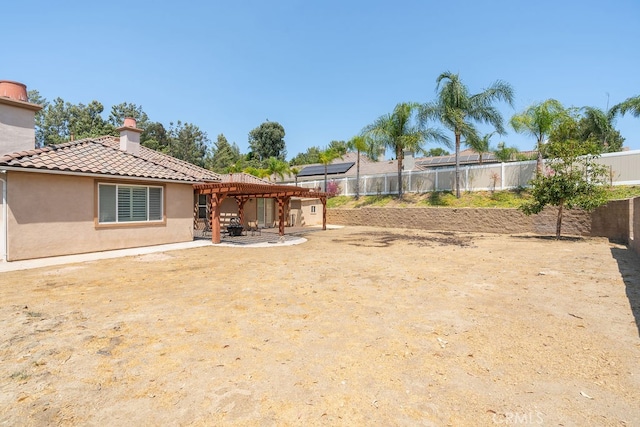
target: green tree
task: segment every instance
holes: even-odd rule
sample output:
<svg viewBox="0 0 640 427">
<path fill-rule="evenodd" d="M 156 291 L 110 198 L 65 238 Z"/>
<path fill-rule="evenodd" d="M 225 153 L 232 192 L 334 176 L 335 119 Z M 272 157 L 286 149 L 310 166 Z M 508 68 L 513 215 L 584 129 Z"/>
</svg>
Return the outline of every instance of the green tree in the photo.
<svg viewBox="0 0 640 427">
<path fill-rule="evenodd" d="M 445 156 L 450 155 L 450 152 L 440 147 L 436 147 L 430 149 L 425 152 L 425 156 L 430 157 L 434 157 Z"/>
<path fill-rule="evenodd" d="M 219 134 L 213 148 L 212 155 L 207 158 L 206 164 L 209 169 L 219 173 L 226 173 L 231 165 L 235 164 L 241 157 L 239 147 L 234 143 L 231 145 L 223 134 Z"/>
<path fill-rule="evenodd" d="M 209 141 L 206 133 L 202 131 L 195 125 L 188 123 L 184 123 L 177 121 L 176 125 L 170 124 L 170 128 L 168 132 L 169 138 L 168 154 L 179 159 L 183 160 L 198 166 L 204 167 L 204 160 L 208 149 Z"/>
<path fill-rule="evenodd" d="M 301 168 L 294 166 L 295 167 L 290 167 L 289 172 L 290 174 L 294 175 L 295 183 L 294 185 L 296 186 L 298 185 L 298 181 L 297 181 L 299 173 L 300 173 L 301 169 Z"/>
<path fill-rule="evenodd" d="M 63 139 L 60 135 L 68 135 L 67 125 L 68 121 L 64 102 L 60 97 L 55 101 L 59 101 L 55 107 L 52 106 L 37 90 L 28 90 L 28 98 L 29 102 L 40 105 L 42 109 L 35 113 L 35 131 L 36 147 L 39 148 L 52 143 L 59 143 L 54 141 L 63 142 L 69 140 L 66 138 Z M 58 113 L 54 115 L 53 110 L 55 108 Z"/>
<path fill-rule="evenodd" d="M 170 138 L 168 132 L 162 124 L 158 122 L 151 122 L 146 124 L 145 128 L 140 137 L 141 144 L 146 147 L 163 153 L 169 153 Z"/>
<path fill-rule="evenodd" d="M 616 152 L 621 150 L 624 139 L 615 128 L 615 110 L 604 111 L 595 107 L 583 107 L 583 115 L 578 124 L 579 125 L 580 139 L 584 141 L 591 141 L 596 143 L 599 147 L 600 152 Z"/>
<path fill-rule="evenodd" d="M 364 135 L 359 135 L 352 138 L 347 144 L 348 149 L 355 150 L 357 154 L 356 171 L 355 196 L 355 200 L 358 200 L 360 195 L 360 157 L 362 152 L 367 152 L 371 151 L 372 144 L 370 140 Z"/>
<path fill-rule="evenodd" d="M 124 119 L 130 117 L 136 119 L 136 127 L 144 131 L 149 124 L 149 117 L 142 109 L 142 107 L 131 103 L 123 102 L 123 103 L 112 106 L 108 121 L 113 126 L 116 128 L 123 126 Z"/>
<path fill-rule="evenodd" d="M 435 102 L 430 102 L 424 105 L 421 112 L 421 119 L 434 118 L 438 120 L 447 128 L 454 132 L 455 140 L 455 156 L 456 160 L 455 177 L 456 197 L 460 198 L 460 170 L 459 157 L 461 137 L 468 141 L 479 139 L 478 134 L 473 122 L 477 122 L 491 124 L 500 135 L 504 134 L 503 120 L 501 114 L 492 104 L 497 101 L 504 101 L 511 105 L 513 104 L 513 88 L 507 83 L 499 80 L 495 82 L 487 89 L 479 93 L 472 95 L 457 75 L 447 71 L 439 75 L 436 81 L 436 90 L 439 91 Z"/>
<path fill-rule="evenodd" d="M 560 121 L 565 112 L 565 110 L 561 103 L 554 99 L 549 99 L 545 101 L 531 106 L 519 114 L 512 116 L 510 123 L 514 130 L 518 133 L 527 134 L 536 138 L 537 162 L 536 170 L 538 174 L 542 171 L 543 145 L 545 141 L 554 128 Z"/>
<path fill-rule="evenodd" d="M 116 128 L 102 117 L 104 106 L 99 102 L 95 100 L 86 105 L 81 103 L 76 105 L 68 105 L 69 119 L 69 123 L 68 128 L 72 139 L 81 139 L 91 137 L 97 137 L 107 135 L 117 135 Z"/>
<path fill-rule="evenodd" d="M 312 146 L 307 149 L 306 152 L 298 154 L 290 160 L 290 165 L 301 165 L 314 164 L 319 163 L 319 155 L 321 151 L 320 147 Z"/>
<path fill-rule="evenodd" d="M 330 148 L 325 148 L 327 149 L 322 150 L 319 155 L 319 159 L 320 163 L 324 166 L 324 192 L 328 191 L 327 190 L 327 185 L 328 165 L 334 160 L 342 157 L 340 154 Z"/>
<path fill-rule="evenodd" d="M 335 140 L 334 140 L 330 142 L 328 147 L 337 153 L 341 156 L 343 156 L 347 153 L 348 149 L 348 145 L 347 142 L 340 140 L 341 141 Z"/>
<path fill-rule="evenodd" d="M 261 161 L 265 160 L 271 157 L 275 157 L 281 160 L 285 160 L 286 155 L 285 140 L 284 142 L 285 131 L 282 125 L 277 122 L 266 121 L 256 128 L 251 131 L 248 138 L 249 146 L 253 154 Z"/>
<path fill-rule="evenodd" d="M 612 110 L 614 114 L 619 114 L 623 116 L 628 112 L 632 114 L 635 117 L 640 117 L 640 95 L 636 95 L 638 96 L 631 97 L 613 107 Z"/>
<path fill-rule="evenodd" d="M 581 141 L 571 136 L 577 135 L 578 123 L 575 115 L 567 114 L 552 133 L 545 149 L 549 157 L 546 164 L 547 170 L 544 174 L 539 172 L 531 183 L 531 190 L 532 200 L 522 205 L 520 209 L 527 215 L 538 214 L 548 205 L 557 206 L 558 210 L 556 228 L 556 238 L 560 240 L 563 214 L 564 208 L 571 209 L 577 207 L 590 211 L 606 202 L 606 195 L 605 186 L 608 174 L 605 166 L 598 164 L 595 160 L 599 155 L 599 149 L 597 144 Z"/>
<path fill-rule="evenodd" d="M 284 175 L 289 172 L 289 168 L 288 164 L 284 161 L 275 157 L 271 157 L 265 161 L 266 165 L 265 169 L 266 169 L 268 177 L 274 176 L 274 182 L 278 176 L 281 180 L 284 179 Z"/>
<path fill-rule="evenodd" d="M 479 164 L 483 164 L 483 154 L 490 152 L 490 140 L 492 136 L 496 134 L 496 132 L 492 132 L 484 135 L 480 138 L 473 138 L 464 142 L 472 151 L 478 153 L 479 157 Z"/>
<path fill-rule="evenodd" d="M 424 152 L 422 146 L 426 141 L 431 140 L 442 142 L 447 142 L 446 138 L 439 130 L 427 127 L 417 123 L 414 117 L 419 107 L 418 103 L 398 103 L 392 113 L 381 116 L 373 123 L 364 128 L 364 134 L 372 139 L 372 152 L 376 152 L 378 147 L 387 147 L 394 151 L 396 156 L 398 168 L 398 198 L 402 198 L 403 190 L 402 172 L 403 168 L 404 150 L 411 150 L 415 152 Z"/>
<path fill-rule="evenodd" d="M 495 150 L 492 152 L 499 161 L 504 163 L 509 162 L 514 160 L 514 156 L 516 156 L 518 152 L 518 148 L 507 146 L 505 142 L 500 142 Z"/>
</svg>

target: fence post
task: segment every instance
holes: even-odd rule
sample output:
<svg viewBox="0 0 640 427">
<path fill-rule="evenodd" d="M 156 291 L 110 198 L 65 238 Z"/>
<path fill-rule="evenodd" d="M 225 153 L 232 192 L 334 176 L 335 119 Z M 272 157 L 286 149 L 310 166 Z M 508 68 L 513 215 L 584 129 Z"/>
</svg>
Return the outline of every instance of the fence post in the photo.
<svg viewBox="0 0 640 427">
<path fill-rule="evenodd" d="M 437 192 L 439 187 L 438 178 L 438 169 L 435 169 L 435 184 L 434 191 L 436 191 Z"/>
<path fill-rule="evenodd" d="M 470 168 L 468 164 L 465 170 L 465 186 L 467 193 L 469 190 L 469 170 Z"/>
<path fill-rule="evenodd" d="M 503 162 L 501 162 L 501 178 L 500 176 L 501 184 L 501 190 L 504 190 L 505 186 L 504 180 L 505 174 L 505 163 Z"/>
</svg>

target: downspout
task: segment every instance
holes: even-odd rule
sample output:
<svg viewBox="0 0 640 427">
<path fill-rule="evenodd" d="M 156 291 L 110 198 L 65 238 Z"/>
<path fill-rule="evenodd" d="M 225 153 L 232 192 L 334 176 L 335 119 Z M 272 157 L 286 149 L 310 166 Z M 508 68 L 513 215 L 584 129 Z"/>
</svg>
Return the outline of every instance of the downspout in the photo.
<svg viewBox="0 0 640 427">
<path fill-rule="evenodd" d="M 7 192 L 7 187 L 6 170 L 0 170 L 0 173 L 5 177 L 0 177 L 0 181 L 2 181 L 2 195 L 3 217 L 2 244 L 2 261 L 7 262 L 8 253 L 8 215 Z"/>
</svg>

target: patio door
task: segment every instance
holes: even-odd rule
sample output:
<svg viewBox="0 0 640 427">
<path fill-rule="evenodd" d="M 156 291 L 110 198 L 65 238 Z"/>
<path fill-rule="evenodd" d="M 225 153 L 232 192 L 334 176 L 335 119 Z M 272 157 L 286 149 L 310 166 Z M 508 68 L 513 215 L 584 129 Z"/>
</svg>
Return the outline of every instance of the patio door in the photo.
<svg viewBox="0 0 640 427">
<path fill-rule="evenodd" d="M 258 226 L 263 227 L 269 228 L 274 226 L 274 199 L 272 198 L 264 199 L 266 198 L 257 198 L 257 210 Z"/>
</svg>

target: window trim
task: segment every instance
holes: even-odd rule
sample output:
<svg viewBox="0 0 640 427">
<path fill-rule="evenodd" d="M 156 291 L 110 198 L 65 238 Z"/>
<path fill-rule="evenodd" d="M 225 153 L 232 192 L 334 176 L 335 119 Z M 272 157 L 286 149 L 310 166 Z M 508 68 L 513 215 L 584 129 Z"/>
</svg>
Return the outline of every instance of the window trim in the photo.
<svg viewBox="0 0 640 427">
<path fill-rule="evenodd" d="M 114 228 L 149 226 L 166 226 L 166 185 L 162 184 L 154 184 L 126 181 L 95 180 L 94 184 L 95 188 L 94 195 L 94 224 L 96 228 Z M 116 189 L 116 219 L 118 214 L 117 210 L 117 201 L 118 187 L 140 187 L 146 189 L 147 217 L 149 216 L 149 188 L 161 188 L 161 200 L 160 204 L 161 212 L 161 219 L 155 220 L 133 221 L 122 221 L 100 222 L 100 185 L 114 186 Z"/>
</svg>

